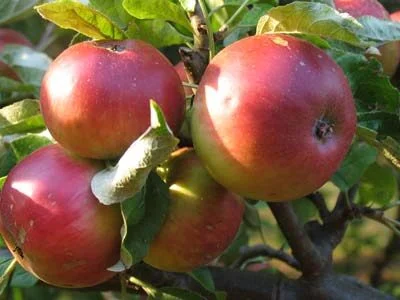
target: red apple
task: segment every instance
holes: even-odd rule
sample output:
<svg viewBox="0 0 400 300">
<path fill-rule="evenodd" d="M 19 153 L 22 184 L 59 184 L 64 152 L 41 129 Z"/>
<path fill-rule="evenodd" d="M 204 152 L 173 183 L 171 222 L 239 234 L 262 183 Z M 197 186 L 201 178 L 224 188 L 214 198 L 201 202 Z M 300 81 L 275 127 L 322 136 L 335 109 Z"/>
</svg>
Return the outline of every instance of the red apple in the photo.
<svg viewBox="0 0 400 300">
<path fill-rule="evenodd" d="M 381 19 L 390 19 L 389 13 L 383 6 L 383 5 L 376 0 L 334 0 L 334 2 L 336 9 L 342 12 L 345 12 L 356 18 L 363 16 L 372 16 Z M 400 53 L 398 50 L 398 42 L 391 42 L 386 44 L 379 47 L 379 51 L 381 52 L 381 56 L 375 56 L 382 64 L 384 73 L 391 77 L 395 73 L 400 60 Z"/>
<path fill-rule="evenodd" d="M 184 64 L 181 60 L 179 63 L 174 66 L 174 67 L 180 78 L 182 82 L 189 82 L 185 69 Z M 188 97 L 192 96 L 193 94 L 193 92 L 191 88 L 189 87 L 184 87 L 185 96 Z"/>
<path fill-rule="evenodd" d="M 178 133 L 184 118 L 185 102 L 183 88 L 179 77 L 171 63 L 154 47 L 144 42 L 137 40 L 126 40 L 124 41 L 90 41 L 77 44 L 67 49 L 55 59 L 46 73 L 42 82 L 40 99 L 43 116 L 46 124 L 53 137 L 66 149 L 83 157 L 102 159 L 115 158 L 123 154 L 130 144 L 142 134 L 150 125 L 150 99 L 155 100 L 161 107 L 169 125 L 174 132 Z"/>
<path fill-rule="evenodd" d="M 194 102 L 191 127 L 195 150 L 215 180 L 229 189 L 243 196 L 260 200 L 277 201 L 296 199 L 314 191 L 326 182 L 338 168 L 350 145 L 355 132 L 356 118 L 354 101 L 347 80 L 340 67 L 324 52 L 306 41 L 288 35 L 260 35 L 242 39 L 230 45 L 215 56 L 208 66 L 201 80 Z"/>
<path fill-rule="evenodd" d="M 122 224 L 122 219 L 119 206 L 107 206 L 100 204 L 91 191 L 90 184 L 93 175 L 105 166 L 100 162 L 69 156 L 59 145 L 50 145 L 36 151 L 19 163 L 9 174 L 1 193 L 0 208 L 1 233 L 9 248 L 22 266 L 27 270 L 49 284 L 62 287 L 72 287 L 76 288 L 96 285 L 109 279 L 116 274 L 106 269 L 112 266 L 119 260 L 120 252 L 120 231 Z"/>
<path fill-rule="evenodd" d="M 5 45 L 12 44 L 24 45 L 25 46 L 32 47 L 32 43 L 22 34 L 12 29 L 2 28 L 0 28 L 0 51 L 2 51 Z"/>
<path fill-rule="evenodd" d="M 240 197 L 227 190 L 212 179 L 199 160 L 192 148 L 184 148 L 175 152 L 164 167 L 166 171 L 165 180 L 168 186 L 171 201 L 167 218 L 160 231 L 151 245 L 148 254 L 143 260 L 147 263 L 162 270 L 178 272 L 186 272 L 210 262 L 222 253 L 233 240 L 239 228 L 244 210 L 244 206 Z"/>
</svg>

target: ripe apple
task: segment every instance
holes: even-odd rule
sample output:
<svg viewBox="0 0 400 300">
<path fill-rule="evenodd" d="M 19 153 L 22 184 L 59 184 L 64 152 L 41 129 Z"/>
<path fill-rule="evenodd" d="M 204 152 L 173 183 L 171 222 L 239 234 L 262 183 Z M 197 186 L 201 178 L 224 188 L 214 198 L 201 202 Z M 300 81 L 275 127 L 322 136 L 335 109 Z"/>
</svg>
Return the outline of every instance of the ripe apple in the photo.
<svg viewBox="0 0 400 300">
<path fill-rule="evenodd" d="M 150 112 L 149 103 L 150 99 L 155 100 L 161 107 L 168 123 L 174 133 L 178 133 L 184 118 L 185 104 L 184 92 L 181 81 L 172 64 L 154 47 L 144 42 L 137 40 L 125 40 L 123 41 L 90 41 L 79 43 L 67 49 L 56 58 L 45 75 L 42 83 L 40 99 L 43 116 L 46 124 L 53 137 L 66 149 L 83 157 L 102 159 L 115 158 L 123 154 L 130 144 L 142 134 L 150 125 Z"/>
<path fill-rule="evenodd" d="M 113 277 L 116 273 L 106 270 L 119 260 L 120 252 L 120 231 L 122 224 L 122 219 L 119 206 L 107 206 L 100 204 L 91 191 L 90 184 L 93 175 L 104 166 L 101 162 L 84 159 L 68 155 L 59 145 L 50 145 L 37 150 L 18 164 L 9 174 L 1 193 L 0 207 L 1 233 L 6 243 L 18 261 L 25 269 L 51 285 L 78 288 L 96 285 Z"/>
<path fill-rule="evenodd" d="M 163 169 L 166 171 L 165 180 L 168 186 L 171 201 L 167 218 L 160 231 L 151 244 L 148 254 L 144 259 L 145 262 L 161 270 L 177 272 L 186 272 L 210 262 L 222 253 L 233 240 L 239 228 L 244 210 L 244 206 L 240 197 L 230 192 L 213 180 L 203 166 L 192 148 L 182 148 L 174 153 Z"/>
<path fill-rule="evenodd" d="M 0 51 L 2 51 L 5 45 L 12 44 L 17 44 L 32 47 L 32 43 L 22 34 L 19 32 L 12 29 L 4 28 L 0 28 Z"/>
<path fill-rule="evenodd" d="M 338 11 L 345 12 L 356 18 L 363 16 L 370 16 L 375 17 L 381 19 L 390 19 L 389 13 L 383 6 L 383 5 L 376 0 L 334 0 L 334 3 Z M 381 56 L 375 56 L 382 64 L 384 73 L 391 77 L 395 73 L 400 60 L 400 53 L 398 49 L 398 42 L 390 42 L 379 47 L 379 51 L 381 52 Z"/>
<path fill-rule="evenodd" d="M 174 67 L 180 78 L 182 82 L 187 82 L 189 81 L 185 70 L 184 64 L 181 60 L 179 63 L 174 66 Z M 184 87 L 185 96 L 188 97 L 193 95 L 193 92 L 191 88 L 189 87 Z"/>
<path fill-rule="evenodd" d="M 306 41 L 288 35 L 261 35 L 246 38 L 233 43 L 216 55 L 208 66 L 201 80 L 194 102 L 191 127 L 195 150 L 215 180 L 232 191 L 247 197 L 261 200 L 276 201 L 296 199 L 316 190 L 328 180 L 339 166 L 351 143 L 355 132 L 356 118 L 354 101 L 347 80 L 340 67 L 324 52 Z"/>
</svg>

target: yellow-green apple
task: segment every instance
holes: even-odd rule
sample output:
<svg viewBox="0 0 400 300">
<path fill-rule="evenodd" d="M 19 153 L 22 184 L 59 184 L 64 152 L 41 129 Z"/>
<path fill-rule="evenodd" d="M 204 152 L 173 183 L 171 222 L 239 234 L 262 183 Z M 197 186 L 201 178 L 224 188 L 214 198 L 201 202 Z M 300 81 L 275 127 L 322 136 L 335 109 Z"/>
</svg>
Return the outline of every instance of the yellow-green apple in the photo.
<svg viewBox="0 0 400 300">
<path fill-rule="evenodd" d="M 356 18 L 364 16 L 370 16 L 375 17 L 381 19 L 390 19 L 389 13 L 379 1 L 375 0 L 334 0 L 334 3 L 338 11 L 345 12 Z M 381 54 L 380 56 L 375 56 L 382 64 L 384 73 L 391 77 L 395 73 L 400 60 L 400 53 L 398 50 L 398 42 L 390 42 L 378 47 Z"/>
<path fill-rule="evenodd" d="M 195 97 L 191 125 L 194 148 L 214 179 L 227 188 L 243 196 L 259 200 L 278 201 L 296 199 L 316 190 L 328 180 L 337 169 L 348 150 L 355 132 L 356 118 L 354 100 L 347 80 L 342 70 L 325 52 L 306 41 L 288 35 L 278 34 L 276 35 L 262 35 L 245 38 L 230 45 L 217 54 L 206 68 Z"/>
<path fill-rule="evenodd" d="M 102 159 L 115 158 L 123 154 L 130 144 L 142 134 L 150 125 L 150 117 L 149 100 L 154 99 L 163 111 L 167 121 L 174 133 L 178 133 L 184 118 L 185 104 L 184 91 L 179 77 L 172 64 L 154 47 L 144 42 L 137 40 L 125 40 L 123 41 L 89 41 L 76 44 L 67 49 L 56 58 L 45 75 L 42 83 L 40 97 L 42 113 L 46 124 L 53 137 L 66 149 L 83 157 Z"/>
<path fill-rule="evenodd" d="M 107 206 L 100 204 L 91 191 L 90 183 L 94 174 L 104 167 L 103 162 L 84 159 L 68 155 L 59 145 L 50 145 L 37 150 L 15 166 L 9 174 L 1 192 L 0 208 L 1 234 L 10 250 L 18 261 L 25 269 L 51 285 L 78 288 L 96 285 L 109 279 L 116 274 L 106 269 L 118 262 L 120 254 L 120 231 L 122 224 L 122 219 L 119 206 Z"/>
<path fill-rule="evenodd" d="M 225 250 L 234 238 L 239 228 L 244 210 L 244 204 L 240 197 L 227 190 L 212 179 L 198 158 L 192 148 L 183 148 L 173 153 L 170 160 L 162 167 L 164 180 L 169 187 L 170 203 L 168 215 L 160 231 L 151 244 L 147 256 L 143 259 L 147 263 L 162 270 L 178 272 L 186 272 L 211 262 Z"/>
</svg>

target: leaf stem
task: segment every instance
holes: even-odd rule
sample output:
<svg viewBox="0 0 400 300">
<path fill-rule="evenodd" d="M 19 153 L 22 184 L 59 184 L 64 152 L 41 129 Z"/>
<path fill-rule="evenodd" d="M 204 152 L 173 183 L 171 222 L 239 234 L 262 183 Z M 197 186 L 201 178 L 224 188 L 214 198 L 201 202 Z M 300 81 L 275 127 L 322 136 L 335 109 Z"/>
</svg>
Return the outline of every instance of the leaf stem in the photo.
<svg viewBox="0 0 400 300">
<path fill-rule="evenodd" d="M 198 87 L 198 85 L 193 83 L 186 82 L 182 82 L 182 84 L 183 86 L 197 89 Z"/>
<path fill-rule="evenodd" d="M 14 270 L 17 265 L 17 261 L 14 257 L 12 261 L 10 264 L 6 269 L 4 272 L 0 277 L 0 283 L 2 283 L 6 280 L 8 279 L 8 278 Z"/>
<path fill-rule="evenodd" d="M 248 4 L 251 1 L 249 0 L 245 0 L 241 5 L 229 19 L 220 27 L 219 31 L 222 32 L 226 30 L 229 26 L 239 15 L 242 11 Z"/>
<path fill-rule="evenodd" d="M 198 0 L 201 10 L 203 14 L 205 23 L 207 28 L 207 33 L 209 44 L 209 56 L 210 62 L 215 55 L 215 51 L 216 53 L 215 47 L 214 38 L 210 21 L 207 8 L 205 3 L 204 0 Z"/>
</svg>

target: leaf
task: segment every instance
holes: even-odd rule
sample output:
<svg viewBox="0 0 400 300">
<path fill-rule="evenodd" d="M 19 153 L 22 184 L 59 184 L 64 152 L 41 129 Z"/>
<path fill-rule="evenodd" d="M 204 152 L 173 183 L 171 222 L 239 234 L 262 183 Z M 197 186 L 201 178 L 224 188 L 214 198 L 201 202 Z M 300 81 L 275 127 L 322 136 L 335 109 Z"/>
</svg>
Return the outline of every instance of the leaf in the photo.
<svg viewBox="0 0 400 300">
<path fill-rule="evenodd" d="M 382 137 L 390 136 L 400 142 L 400 119 L 398 114 L 385 112 L 381 111 L 372 111 L 370 112 L 362 112 L 357 114 L 358 118 L 358 123 L 359 125 L 373 130 L 377 132 L 377 137 L 378 139 Z"/>
<path fill-rule="evenodd" d="M 68 29 L 72 29 L 82 34 L 94 39 L 124 39 L 125 35 L 123 31 L 106 16 L 96 10 L 76 1 L 70 0 L 58 0 L 51 2 L 34 7 L 43 18 L 52 22 L 62 28 Z"/>
<path fill-rule="evenodd" d="M 17 160 L 11 149 L 10 149 L 5 145 L 4 140 L 3 138 L 1 141 L 0 139 L 0 177 L 6 176 L 12 168 L 17 162 Z"/>
<path fill-rule="evenodd" d="M 244 16 L 240 22 L 240 26 L 246 26 L 253 27 L 257 26 L 257 24 L 260 18 L 266 14 L 273 6 L 269 4 L 254 4 L 251 10 L 248 11 Z"/>
<path fill-rule="evenodd" d="M 6 252 L 2 251 L 0 258 L 0 295 L 2 295 L 7 287 L 11 276 L 14 270 L 17 265 L 17 262 L 15 258 L 11 256 L 11 255 L 8 251 Z"/>
<path fill-rule="evenodd" d="M 357 136 L 370 145 L 376 148 L 392 165 L 398 169 L 400 169 L 400 144 L 391 137 L 386 137 L 383 139 L 378 139 L 378 135 L 377 132 L 365 127 L 361 126 L 357 126 Z"/>
<path fill-rule="evenodd" d="M 250 205 L 246 200 L 245 202 L 245 206 L 244 219 L 243 219 L 249 227 L 254 229 L 258 229 L 262 226 L 261 221 L 261 220 L 258 209 L 254 205 Z"/>
<path fill-rule="evenodd" d="M 184 10 L 187 12 L 193 13 L 195 11 L 196 1 L 197 0 L 179 0 L 180 3 Z"/>
<path fill-rule="evenodd" d="M 9 142 L 10 147 L 14 155 L 18 162 L 20 161 L 33 152 L 38 149 L 42 147 L 53 143 L 49 138 L 40 134 L 36 134 L 28 133 L 28 134 L 18 137 Z"/>
<path fill-rule="evenodd" d="M 25 270 L 19 265 L 18 264 L 15 270 L 11 279 L 10 286 L 15 287 L 28 288 L 33 286 L 39 281 L 38 278 L 33 275 Z"/>
<path fill-rule="evenodd" d="M 172 287 L 164 287 L 166 288 L 157 289 L 155 292 L 154 296 L 149 296 L 148 300 L 206 300 L 206 298 L 195 292 L 190 290 L 183 289 Z"/>
<path fill-rule="evenodd" d="M 7 178 L 7 176 L 2 176 L 4 177 L 0 177 L 0 190 L 2 188 Z"/>
<path fill-rule="evenodd" d="M 19 45 L 6 45 L 0 54 L 0 59 L 6 63 L 16 71 L 19 77 L 23 83 L 32 86 L 36 87 L 34 92 L 35 96 L 39 96 L 39 89 L 41 85 L 42 79 L 52 60 L 51 58 L 44 53 L 34 50 L 31 48 Z"/>
<path fill-rule="evenodd" d="M 356 19 L 363 25 L 357 32 L 360 37 L 361 37 L 365 40 L 375 41 L 381 44 L 385 43 L 389 41 L 400 40 L 400 23 L 388 20 L 380 19 L 370 16 L 363 16 Z"/>
<path fill-rule="evenodd" d="M 294 2 L 284 6 L 280 6 L 270 9 L 267 15 L 263 16 L 259 21 L 257 27 L 257 34 L 274 33 L 301 34 L 305 34 L 316 35 L 346 42 L 359 47 L 365 47 L 367 44 L 358 38 L 356 34 L 362 27 L 355 19 L 347 14 L 341 14 L 329 6 L 321 3 L 299 2 Z"/>
<path fill-rule="evenodd" d="M 214 281 L 210 272 L 207 268 L 199 268 L 189 273 L 190 276 L 194 279 L 204 288 L 208 291 L 212 293 L 215 293 L 215 288 Z"/>
<path fill-rule="evenodd" d="M 142 260 L 147 253 L 149 245 L 159 231 L 168 213 L 169 201 L 169 193 L 168 188 L 164 182 L 154 173 L 151 172 L 146 183 L 137 197 L 134 201 L 128 200 L 121 204 L 124 222 L 122 234 L 121 259 L 127 269 Z M 132 213 L 131 205 L 140 208 L 144 205 L 144 214 L 141 212 L 137 213 Z"/>
<path fill-rule="evenodd" d="M 192 39 L 182 34 L 173 26 L 169 23 L 165 21 L 161 20 L 136 20 L 136 22 L 131 24 L 128 29 L 126 33 L 127 37 L 130 38 L 140 39 L 149 43 L 153 45 L 154 47 L 159 48 L 173 45 L 177 45 L 184 44 Z"/>
<path fill-rule="evenodd" d="M 41 113 L 40 115 L 39 101 L 37 100 L 26 99 L 12 104 L 1 109 L 0 110 L 0 135 L 12 134 L 36 130 L 45 128 L 45 125 Z"/>
<path fill-rule="evenodd" d="M 382 68 L 379 62 L 375 59 L 367 60 L 363 55 L 338 51 L 332 51 L 332 54 L 335 60 L 341 67 L 345 73 L 348 79 L 354 96 L 357 102 L 358 106 L 365 110 L 378 110 L 397 113 L 400 107 L 400 95 L 398 90 L 390 83 L 390 78 L 381 72 Z"/>
<path fill-rule="evenodd" d="M 130 14 L 136 18 L 141 19 L 158 19 L 166 21 L 170 21 L 183 26 L 191 32 L 192 28 L 184 10 L 182 7 L 168 0 L 124 0 L 123 5 L 126 11 Z"/>
<path fill-rule="evenodd" d="M 9 93 L 14 92 L 27 93 L 32 94 L 36 92 L 35 86 L 32 85 L 19 82 L 6 77 L 0 77 L 0 92 L 7 92 Z"/>
<path fill-rule="evenodd" d="M 105 169 L 97 173 L 93 178 L 91 184 L 93 193 L 101 203 L 108 205 L 121 202 L 132 197 L 140 191 L 152 169 L 168 158 L 177 145 L 179 141 L 173 134 L 166 122 L 161 109 L 156 102 L 151 100 L 150 104 L 151 114 L 151 125 L 146 132 L 136 140 L 131 145 L 118 162 L 116 166 Z"/>
<path fill-rule="evenodd" d="M 42 1 L 34 0 L 1 0 L 0 3 L 0 24 L 3 24 L 14 21 L 20 17 L 25 15 L 28 13 L 32 12 L 32 10 L 33 6 Z"/>
<path fill-rule="evenodd" d="M 124 0 L 110 0 L 106 1 L 102 0 L 89 0 L 90 7 L 91 7 L 100 12 L 106 16 L 120 28 L 126 28 L 130 22 L 134 21 L 134 19 L 131 15 L 127 13 L 122 4 Z"/>
<path fill-rule="evenodd" d="M 397 181 L 394 173 L 392 168 L 387 166 L 382 166 L 376 163 L 370 165 L 361 178 L 360 182 L 358 202 L 365 205 L 372 203 L 382 206 L 389 204 L 396 194 L 397 188 Z"/>
<path fill-rule="evenodd" d="M 342 163 L 340 169 L 335 173 L 331 179 L 334 184 L 342 191 L 347 191 L 351 187 L 358 182 L 365 171 L 371 164 L 375 162 L 378 152 L 375 148 L 367 144 L 362 142 L 358 142 L 353 144 L 348 154 Z"/>
</svg>

